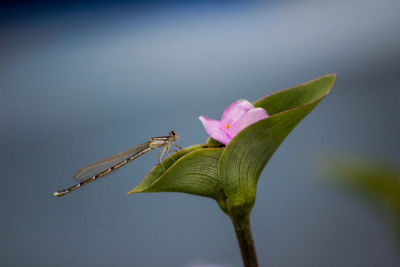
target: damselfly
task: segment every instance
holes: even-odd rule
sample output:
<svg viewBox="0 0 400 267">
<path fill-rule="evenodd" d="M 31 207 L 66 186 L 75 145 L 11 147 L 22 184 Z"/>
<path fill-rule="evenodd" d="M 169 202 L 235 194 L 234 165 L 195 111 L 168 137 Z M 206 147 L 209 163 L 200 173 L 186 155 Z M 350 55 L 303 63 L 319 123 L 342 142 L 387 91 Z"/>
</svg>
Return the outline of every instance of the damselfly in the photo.
<svg viewBox="0 0 400 267">
<path fill-rule="evenodd" d="M 71 192 L 99 178 L 104 176 L 125 165 L 129 162 L 154 149 L 162 147 L 162 149 L 159 153 L 159 159 L 164 169 L 164 166 L 161 161 L 165 152 L 169 153 L 172 144 L 179 149 L 182 149 L 174 143 L 179 139 L 179 135 L 173 131 L 170 131 L 168 136 L 154 137 L 148 141 L 130 148 L 130 149 L 97 162 L 91 164 L 81 169 L 74 175 L 74 179 L 79 182 L 79 183 L 66 189 L 55 192 L 52 195 L 59 197 Z"/>
</svg>

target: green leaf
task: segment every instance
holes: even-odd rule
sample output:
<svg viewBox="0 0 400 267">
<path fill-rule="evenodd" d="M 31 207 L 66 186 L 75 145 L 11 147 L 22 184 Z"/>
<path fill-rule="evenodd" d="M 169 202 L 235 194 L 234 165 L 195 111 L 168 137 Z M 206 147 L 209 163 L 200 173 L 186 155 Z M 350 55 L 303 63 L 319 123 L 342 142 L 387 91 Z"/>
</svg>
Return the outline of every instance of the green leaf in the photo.
<svg viewBox="0 0 400 267">
<path fill-rule="evenodd" d="M 252 103 L 257 107 L 261 107 L 267 110 L 269 115 L 273 115 L 305 104 L 310 103 L 324 97 L 333 88 L 336 78 L 336 74 L 328 74 L 302 84 L 286 89 L 275 92 Z M 223 144 L 210 137 L 209 137 L 205 143 L 212 144 L 218 144 L 223 146 Z"/>
<path fill-rule="evenodd" d="M 145 188 L 155 182 L 164 173 L 164 169 L 167 170 L 177 161 L 182 157 L 187 154 L 195 150 L 199 149 L 203 147 L 203 145 L 195 145 L 186 148 L 175 153 L 167 158 L 163 161 L 163 164 L 157 164 L 144 179 L 134 190 L 138 190 L 139 191 L 143 188 Z M 132 190 L 127 193 L 133 193 Z"/>
<path fill-rule="evenodd" d="M 206 142 L 206 144 L 217 145 L 217 146 L 221 146 L 221 147 L 225 145 L 216 140 L 211 137 L 209 137 Z"/>
<path fill-rule="evenodd" d="M 292 109 L 297 108 L 300 106 L 310 104 L 316 101 L 323 99 L 330 91 L 334 86 L 336 79 L 336 74 L 328 74 L 302 84 L 286 89 L 275 92 L 252 103 L 257 107 L 261 107 L 267 110 L 268 114 L 272 115 Z"/>
<path fill-rule="evenodd" d="M 251 125 L 238 134 L 227 146 L 224 150 L 221 157 L 219 167 L 219 175 L 226 197 L 226 205 L 222 208 L 229 214 L 249 212 L 253 206 L 255 201 L 257 181 L 264 167 L 273 154 L 285 138 L 294 128 L 310 111 L 316 107 L 319 103 L 330 91 L 333 88 L 336 75 L 327 75 L 304 84 L 272 94 L 255 102 L 255 106 L 265 108 L 271 116 L 254 124 Z"/>
<path fill-rule="evenodd" d="M 164 172 L 160 164 L 155 167 L 144 179 L 137 187 L 127 193 L 169 192 L 178 192 L 210 197 L 216 199 L 220 197 L 221 191 L 220 184 L 218 178 L 218 165 L 220 156 L 222 152 L 223 148 L 212 148 L 212 145 L 198 145 L 187 148 L 176 153 L 164 161 L 166 171 Z M 178 158 L 175 162 L 172 157 Z"/>
<path fill-rule="evenodd" d="M 220 143 L 209 137 L 208 144 L 189 147 L 174 154 L 163 162 L 165 169 L 159 164 L 149 173 L 139 185 L 127 193 L 158 192 L 179 192 L 214 198 L 223 211 L 233 218 L 250 212 L 255 200 L 257 181 L 263 169 L 268 161 L 284 139 L 303 118 L 309 114 L 330 91 L 334 85 L 336 75 L 327 75 L 304 84 L 274 93 L 255 102 L 255 106 L 264 108 L 268 111 L 269 117 L 249 126 L 241 132 L 225 147 Z"/>
</svg>

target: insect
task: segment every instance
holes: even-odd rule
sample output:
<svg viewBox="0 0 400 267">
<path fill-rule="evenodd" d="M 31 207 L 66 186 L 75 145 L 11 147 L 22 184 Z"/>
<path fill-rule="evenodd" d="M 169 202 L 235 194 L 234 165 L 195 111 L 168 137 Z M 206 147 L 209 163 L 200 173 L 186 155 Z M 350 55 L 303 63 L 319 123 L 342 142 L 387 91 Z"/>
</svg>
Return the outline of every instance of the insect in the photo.
<svg viewBox="0 0 400 267">
<path fill-rule="evenodd" d="M 148 141 L 137 145 L 127 150 L 99 161 L 91 164 L 81 169 L 74 175 L 74 179 L 79 182 L 71 187 L 53 193 L 54 196 L 61 197 L 75 190 L 108 174 L 150 151 L 157 148 L 162 148 L 159 153 L 159 159 L 165 171 L 164 165 L 162 163 L 162 158 L 165 152 L 169 153 L 172 145 L 179 149 L 182 148 L 174 143 L 179 139 L 179 135 L 175 131 L 170 131 L 168 136 L 154 137 Z"/>
</svg>

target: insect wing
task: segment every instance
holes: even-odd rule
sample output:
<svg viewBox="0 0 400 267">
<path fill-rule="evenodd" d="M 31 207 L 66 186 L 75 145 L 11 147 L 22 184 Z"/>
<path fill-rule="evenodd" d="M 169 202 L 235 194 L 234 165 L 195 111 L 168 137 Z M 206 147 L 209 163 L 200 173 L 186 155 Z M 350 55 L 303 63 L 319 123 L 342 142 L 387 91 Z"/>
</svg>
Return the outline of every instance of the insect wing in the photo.
<svg viewBox="0 0 400 267">
<path fill-rule="evenodd" d="M 99 174 L 108 169 L 113 167 L 135 155 L 140 153 L 145 150 L 150 148 L 149 146 L 150 142 L 144 142 L 133 147 L 127 150 L 106 158 L 97 162 L 91 164 L 81 169 L 74 175 L 74 179 L 78 182 L 82 182 L 86 179 Z"/>
</svg>

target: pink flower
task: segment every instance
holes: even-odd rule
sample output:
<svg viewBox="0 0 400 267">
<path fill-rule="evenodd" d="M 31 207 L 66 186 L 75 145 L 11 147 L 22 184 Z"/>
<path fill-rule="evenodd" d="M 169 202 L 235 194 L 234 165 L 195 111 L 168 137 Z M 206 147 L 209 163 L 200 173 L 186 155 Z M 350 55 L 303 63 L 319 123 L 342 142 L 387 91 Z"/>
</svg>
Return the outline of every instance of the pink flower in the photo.
<svg viewBox="0 0 400 267">
<path fill-rule="evenodd" d="M 247 127 L 252 124 L 260 120 L 264 119 L 268 117 L 266 110 L 262 108 L 255 108 L 253 104 L 246 100 L 240 99 L 231 104 L 228 108 L 224 111 L 220 121 L 215 120 L 201 116 L 199 118 L 208 134 L 213 138 L 218 141 L 226 145 L 240 132 Z"/>
</svg>

